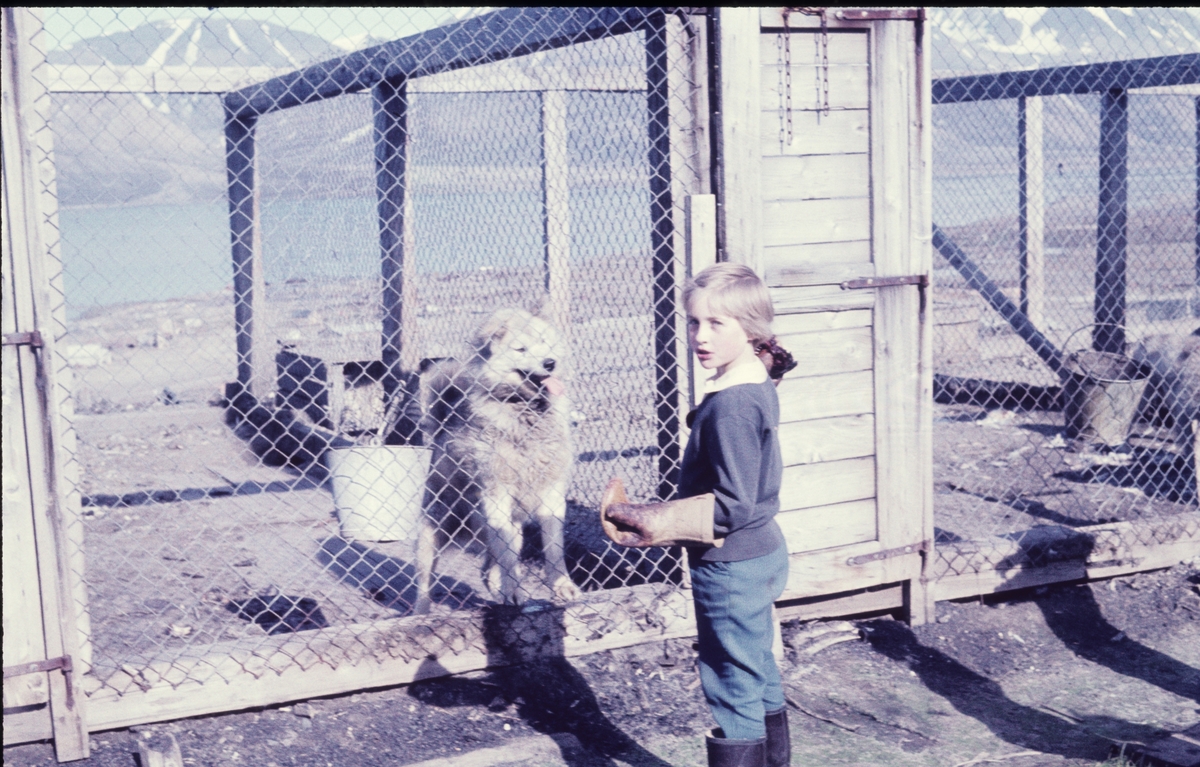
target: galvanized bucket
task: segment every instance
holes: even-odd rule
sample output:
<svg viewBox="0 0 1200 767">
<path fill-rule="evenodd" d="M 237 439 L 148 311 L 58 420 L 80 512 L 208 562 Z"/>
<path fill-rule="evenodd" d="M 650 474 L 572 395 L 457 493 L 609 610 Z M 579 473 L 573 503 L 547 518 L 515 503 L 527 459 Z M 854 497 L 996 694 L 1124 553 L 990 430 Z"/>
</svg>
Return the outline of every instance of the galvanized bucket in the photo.
<svg viewBox="0 0 1200 767">
<path fill-rule="evenodd" d="M 1069 374 L 1063 386 L 1063 404 L 1067 439 L 1086 444 L 1098 444 L 1114 448 L 1125 443 L 1149 378 L 1149 371 L 1142 365 L 1122 354 L 1088 350 L 1074 353 L 1067 357 L 1066 369 Z"/>
</svg>

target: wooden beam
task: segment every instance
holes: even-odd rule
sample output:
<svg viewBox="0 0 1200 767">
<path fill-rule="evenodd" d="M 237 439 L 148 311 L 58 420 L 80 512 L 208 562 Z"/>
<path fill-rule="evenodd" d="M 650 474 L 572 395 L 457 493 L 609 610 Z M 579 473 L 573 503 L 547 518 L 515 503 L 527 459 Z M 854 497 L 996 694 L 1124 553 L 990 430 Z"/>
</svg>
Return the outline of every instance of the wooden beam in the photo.
<svg viewBox="0 0 1200 767">
<path fill-rule="evenodd" d="M 561 91 L 546 91 L 541 93 L 541 139 L 542 167 L 543 239 L 546 300 L 544 315 L 560 332 L 567 348 L 571 348 L 570 263 L 570 199 L 567 106 L 567 95 Z"/>
<path fill-rule="evenodd" d="M 1093 348 L 1099 351 L 1125 354 L 1127 263 L 1128 178 L 1128 94 L 1123 90 L 1110 90 L 1102 95 L 1099 149 L 1099 199 L 1097 216 Z"/>
<path fill-rule="evenodd" d="M 493 646 L 484 628 L 485 610 L 435 617 L 412 616 L 261 638 L 252 650 L 235 640 L 212 645 L 203 663 L 187 669 L 166 661 L 139 668 L 151 687 L 140 691 L 131 678 L 126 689 L 115 677 L 104 684 L 89 678 L 89 729 L 95 731 L 410 683 L 418 680 L 506 665 L 507 648 Z M 552 640 L 544 645 L 532 640 L 526 646 L 547 656 L 577 656 L 654 641 L 696 635 L 692 602 L 685 592 L 658 584 L 588 593 L 567 610 L 545 611 L 529 619 L 533 629 Z M 653 604 L 654 625 L 648 627 L 634 620 Z M 212 671 L 205 684 L 188 677 L 194 667 Z M 615 616 L 614 620 L 599 626 L 596 615 Z"/>
<path fill-rule="evenodd" d="M 1035 327 L 1044 327 L 1045 279 L 1044 250 L 1044 156 L 1043 99 L 1039 97 L 1019 97 L 1018 102 L 1019 221 L 1019 261 L 1020 307 Z"/>
<path fill-rule="evenodd" d="M 28 344 L 16 346 L 17 390 L 12 392 L 21 403 L 28 473 L 15 479 L 26 486 L 33 523 L 36 568 L 39 587 L 44 647 L 47 659 L 78 656 L 78 625 L 65 509 L 61 489 L 61 458 L 57 376 L 53 360 L 55 343 L 45 249 L 42 241 L 39 184 L 33 163 L 37 132 L 49 127 L 39 123 L 34 103 L 33 68 L 42 57 L 31 47 L 32 33 L 42 25 L 30 9 L 5 7 L 0 18 L 2 93 L 2 121 L 6 129 L 0 134 L 3 176 L 4 231 L 3 282 L 13 292 L 3 297 L 15 333 L 38 332 L 45 344 L 39 350 Z M 86 758 L 90 751 L 78 674 L 68 669 L 48 674 L 49 710 L 57 757 L 61 762 Z"/>
<path fill-rule="evenodd" d="M 876 289 L 872 342 L 875 401 L 875 446 L 873 463 L 879 546 L 890 551 L 910 545 L 915 553 L 924 539 L 924 505 L 932 500 L 925 490 L 932 474 L 927 472 L 922 433 L 932 425 L 923 421 L 922 402 L 923 325 L 927 311 L 925 290 L 911 285 Z M 912 208 L 922 204 L 921 122 L 920 101 L 922 87 L 917 46 L 920 40 L 911 22 L 881 21 L 872 23 L 871 52 L 871 183 L 868 229 L 877 276 L 930 275 L 931 267 L 928 251 L 918 237 L 921 215 Z M 923 558 L 917 554 L 911 581 L 918 581 Z"/>
<path fill-rule="evenodd" d="M 14 711 L 3 715 L 3 745 L 6 746 L 37 741 L 53 739 L 54 733 L 49 710 L 47 706 L 41 706 L 34 708 Z"/>
<path fill-rule="evenodd" d="M 256 298 L 254 289 L 255 255 L 255 231 L 259 226 L 255 201 L 255 132 L 256 118 L 239 116 L 226 108 L 225 118 L 226 159 L 232 259 L 237 365 L 237 382 L 248 391 L 252 391 L 255 367 L 253 330 Z"/>
<path fill-rule="evenodd" d="M 1050 368 L 1060 379 L 1068 375 L 1064 367 L 1065 361 L 1062 353 L 1030 321 L 1020 309 L 935 223 L 932 242 L 935 249 L 953 266 L 957 269 L 971 287 L 980 293 L 989 303 L 1014 329 L 1017 333 Z"/>
<path fill-rule="evenodd" d="M 363 91 L 386 79 L 417 78 L 636 31 L 650 14 L 662 11 L 638 8 L 541 8 L 519 7 L 497 11 L 339 57 L 225 95 L 225 106 L 235 114 L 260 115 L 347 93 Z"/>
<path fill-rule="evenodd" d="M 704 195 L 690 195 L 685 198 L 685 212 L 687 231 L 686 244 L 687 272 L 691 277 L 717 262 L 716 213 L 716 195 L 706 194 Z M 688 354 L 689 365 L 688 379 L 691 383 L 691 397 L 693 406 L 697 406 L 704 397 L 703 382 L 707 377 L 695 363 L 694 355 Z"/>
<path fill-rule="evenodd" d="M 1114 89 L 1149 88 L 1200 83 L 1200 53 L 1110 62 L 938 79 L 933 82 L 932 100 L 934 104 L 941 104 L 1064 94 L 1104 93 Z"/>
<path fill-rule="evenodd" d="M 683 315 L 682 294 L 687 279 L 696 273 L 694 256 L 706 261 L 700 267 L 716 261 L 715 196 L 700 196 L 710 190 L 710 155 L 706 24 L 696 24 L 697 18 L 681 13 L 670 13 L 665 20 L 666 41 L 667 91 L 670 108 L 668 134 L 670 152 L 673 230 L 673 279 L 677 312 Z M 676 378 L 678 385 L 677 412 L 686 413 L 694 407 L 702 385 L 696 380 L 697 366 L 689 347 L 686 333 L 681 329 L 675 340 Z M 682 422 L 677 440 L 685 445 L 691 431 Z"/>
<path fill-rule="evenodd" d="M 937 600 L 955 599 L 1067 581 L 1101 578 L 1167 567 L 1200 555 L 1200 513 L 1188 512 L 1163 520 L 1109 523 L 1079 528 L 1048 527 L 1031 529 L 1019 537 L 1009 535 L 982 540 L 938 543 L 933 568 Z"/>
<path fill-rule="evenodd" d="M 908 618 L 911 624 L 918 625 L 935 621 L 935 599 L 931 579 L 932 546 L 935 537 L 933 479 L 934 468 L 933 425 L 934 412 L 933 395 L 934 364 L 933 360 L 934 322 L 927 295 L 920 308 L 918 319 L 918 365 L 915 421 L 917 430 L 916 447 L 919 457 L 914 467 L 918 476 L 914 480 L 918 492 L 911 505 L 920 509 L 921 540 L 929 543 L 922 553 L 920 576 L 908 582 L 907 595 Z M 933 166 L 933 128 L 930 80 L 932 51 L 930 29 L 922 19 L 913 27 L 914 89 L 912 120 L 909 133 L 910 151 L 909 174 L 910 217 L 909 234 L 916 273 L 932 274 L 933 256 L 927 234 L 932 228 Z"/>
<path fill-rule="evenodd" d="M 382 80 L 373 88 L 375 162 L 381 260 L 382 298 L 382 321 L 381 356 L 386 369 L 383 381 L 386 400 L 395 396 L 403 378 L 402 356 L 405 350 L 406 328 L 415 318 L 411 300 L 412 286 L 406 277 L 412 270 L 408 263 L 413 257 L 406 247 L 406 234 L 411 225 L 409 213 L 407 166 L 408 141 L 406 80 Z"/>
<path fill-rule="evenodd" d="M 249 85 L 289 74 L 296 70 L 265 67 L 247 67 L 127 66 L 107 64 L 95 65 L 47 65 L 48 91 L 55 93 L 223 94 Z M 603 66 L 571 69 L 555 65 L 520 63 L 504 61 L 424 77 L 410 84 L 409 93 L 460 93 L 539 92 L 550 90 L 565 90 L 611 92 L 640 92 L 645 90 L 644 71 L 639 67 Z"/>
<path fill-rule="evenodd" d="M 1195 140 L 1196 144 L 1195 157 L 1195 240 L 1194 251 L 1195 265 L 1192 315 L 1200 318 L 1200 95 L 1195 98 Z"/>
<path fill-rule="evenodd" d="M 721 260 L 745 264 L 761 274 L 762 218 L 760 164 L 760 77 L 759 8 L 717 7 L 715 11 L 717 47 L 720 73 L 718 109 L 720 113 L 718 182 L 717 194 L 719 251 Z"/>
<path fill-rule="evenodd" d="M 821 618 L 838 617 L 872 613 L 898 609 L 905 605 L 904 584 L 896 583 L 883 585 L 836 594 L 782 601 L 776 604 L 776 618 L 782 621 L 813 620 Z"/>
<path fill-rule="evenodd" d="M 659 11 L 650 15 L 645 26 L 650 186 L 650 210 L 652 269 L 651 279 L 655 334 L 655 401 L 658 448 L 659 498 L 672 499 L 677 491 L 681 452 L 679 437 L 682 421 L 679 414 L 679 388 L 677 310 L 677 281 L 674 246 L 675 224 L 673 216 L 670 126 L 671 122 L 668 41 L 666 14 Z"/>
</svg>

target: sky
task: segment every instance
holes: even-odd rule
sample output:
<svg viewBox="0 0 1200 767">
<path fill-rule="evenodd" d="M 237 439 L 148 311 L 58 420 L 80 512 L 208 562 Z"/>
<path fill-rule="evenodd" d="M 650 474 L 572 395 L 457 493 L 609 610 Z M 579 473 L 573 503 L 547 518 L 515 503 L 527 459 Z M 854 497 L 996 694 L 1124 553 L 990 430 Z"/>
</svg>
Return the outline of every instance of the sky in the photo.
<svg viewBox="0 0 1200 767">
<path fill-rule="evenodd" d="M 45 10 L 45 27 L 51 48 L 63 48 L 81 39 L 129 30 L 148 22 L 169 19 L 202 18 L 255 19 L 318 35 L 344 48 L 353 49 L 368 36 L 378 39 L 395 39 L 443 24 L 455 18 L 466 18 L 491 8 L 447 7 L 425 8 L 344 7 L 216 7 L 150 7 L 96 8 L 60 7 Z"/>
</svg>

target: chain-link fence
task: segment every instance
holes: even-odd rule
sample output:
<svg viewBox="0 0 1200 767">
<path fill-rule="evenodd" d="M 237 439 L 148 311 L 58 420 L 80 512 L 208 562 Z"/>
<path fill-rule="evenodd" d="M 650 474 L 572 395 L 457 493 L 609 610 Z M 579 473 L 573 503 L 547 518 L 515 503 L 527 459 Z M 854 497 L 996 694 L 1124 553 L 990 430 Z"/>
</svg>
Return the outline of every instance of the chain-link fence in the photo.
<svg viewBox="0 0 1200 767">
<path fill-rule="evenodd" d="M 703 18 L 639 8 L 268 11 L 46 10 L 29 43 L 47 57 L 34 73 L 49 127 L 41 160 L 65 325 L 57 332 L 76 466 L 80 592 L 88 695 L 107 700 L 144 690 L 394 659 L 412 662 L 411 678 L 471 653 L 489 658 L 664 635 L 688 616 L 678 551 L 613 549 L 601 531 L 595 506 L 610 475 L 622 476 L 635 500 L 673 494 L 689 380 L 678 298 L 685 269 L 680 231 L 684 196 L 708 191 L 699 150 Z"/>
<path fill-rule="evenodd" d="M 999 570 L 1014 585 L 1034 585 L 1039 577 L 1021 571 L 1040 567 L 1048 580 L 1098 572 L 1143 561 L 1148 548 L 1197 546 L 1196 422 L 1200 404 L 1200 244 L 1197 229 L 1200 157 L 1197 129 L 1200 112 L 1200 16 L 1190 9 L 957 9 L 932 10 L 934 42 L 935 401 L 935 515 L 939 576 L 944 584 Z"/>
</svg>

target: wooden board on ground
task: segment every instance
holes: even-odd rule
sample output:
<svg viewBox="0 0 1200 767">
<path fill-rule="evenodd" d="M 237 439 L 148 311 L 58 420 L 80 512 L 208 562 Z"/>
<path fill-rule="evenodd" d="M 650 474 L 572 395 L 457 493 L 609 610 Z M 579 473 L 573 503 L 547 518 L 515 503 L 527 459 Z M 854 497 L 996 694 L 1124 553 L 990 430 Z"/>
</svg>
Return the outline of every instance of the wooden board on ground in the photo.
<svg viewBox="0 0 1200 767">
<path fill-rule="evenodd" d="M 1058 582 L 1102 578 L 1167 567 L 1200 556 L 1200 512 L 1187 512 L 1168 519 L 1137 523 L 1130 522 L 1112 523 L 1077 528 L 1049 527 L 1030 530 L 1019 536 L 1012 535 L 982 540 L 936 544 L 931 576 L 936 579 L 935 596 L 938 601 L 1027 588 Z"/>
<path fill-rule="evenodd" d="M 401 618 L 265 637 L 250 650 L 235 641 L 212 645 L 197 669 L 207 673 L 207 683 L 191 680 L 192 671 L 170 663 L 151 664 L 124 685 L 114 678 L 102 686 L 95 678 L 84 679 L 89 705 L 88 726 L 92 731 L 387 686 L 512 663 L 546 655 L 575 656 L 652 641 L 695 635 L 695 626 L 690 597 L 681 590 L 653 585 L 590 593 L 567 608 L 537 611 L 499 610 L 489 619 L 482 610 Z M 507 644 L 514 632 L 521 637 L 520 643 Z M 237 679 L 237 684 L 218 684 L 220 679 Z"/>
</svg>

